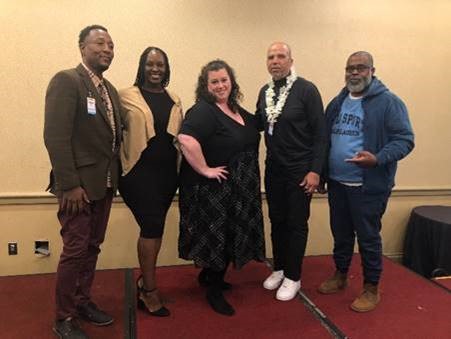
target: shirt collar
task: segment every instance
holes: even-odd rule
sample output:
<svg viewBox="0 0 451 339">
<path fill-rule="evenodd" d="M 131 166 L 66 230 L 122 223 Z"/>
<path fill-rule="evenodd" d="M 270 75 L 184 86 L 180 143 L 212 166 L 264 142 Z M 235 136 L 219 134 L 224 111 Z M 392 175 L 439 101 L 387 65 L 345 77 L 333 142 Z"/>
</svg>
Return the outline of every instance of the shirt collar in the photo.
<svg viewBox="0 0 451 339">
<path fill-rule="evenodd" d="M 101 78 L 93 72 L 82 62 L 83 67 L 85 68 L 88 73 L 88 74 L 93 82 L 96 88 L 97 87 L 103 83 L 103 78 Z"/>
</svg>

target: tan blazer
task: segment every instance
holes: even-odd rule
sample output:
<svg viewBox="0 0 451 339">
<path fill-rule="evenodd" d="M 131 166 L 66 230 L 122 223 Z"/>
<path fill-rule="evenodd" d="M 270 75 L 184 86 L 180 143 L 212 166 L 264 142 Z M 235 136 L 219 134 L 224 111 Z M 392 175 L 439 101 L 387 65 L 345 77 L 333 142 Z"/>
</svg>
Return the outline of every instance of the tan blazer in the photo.
<svg viewBox="0 0 451 339">
<path fill-rule="evenodd" d="M 126 175 L 133 167 L 139 159 L 143 150 L 147 147 L 147 143 L 151 138 L 155 136 L 153 115 L 142 94 L 137 86 L 132 87 L 120 90 L 119 93 L 120 99 L 123 109 L 123 121 L 124 125 L 123 136 L 123 141 L 121 147 L 121 159 L 123 175 Z M 167 128 L 167 132 L 174 136 L 174 145 L 179 151 L 179 163 L 180 165 L 181 156 L 176 137 L 179 131 L 183 118 L 182 108 L 180 99 L 174 94 L 166 90 L 168 94 L 175 103 L 171 110 Z"/>
<path fill-rule="evenodd" d="M 84 188 L 90 200 L 99 200 L 105 196 L 107 185 L 107 172 L 111 172 L 112 189 L 116 191 L 120 168 L 118 152 L 112 152 L 113 132 L 103 102 L 85 68 L 80 64 L 75 69 L 65 70 L 58 73 L 52 78 L 47 89 L 45 103 L 44 141 L 47 148 L 52 166 L 51 179 L 48 189 L 54 194 L 80 186 Z M 121 108 L 117 91 L 105 78 L 104 80 L 112 102 L 116 127 L 116 143 L 119 144 L 121 139 Z M 87 101 L 88 97 L 95 98 L 95 114 L 88 114 Z M 116 151 L 120 148 L 116 146 Z"/>
</svg>

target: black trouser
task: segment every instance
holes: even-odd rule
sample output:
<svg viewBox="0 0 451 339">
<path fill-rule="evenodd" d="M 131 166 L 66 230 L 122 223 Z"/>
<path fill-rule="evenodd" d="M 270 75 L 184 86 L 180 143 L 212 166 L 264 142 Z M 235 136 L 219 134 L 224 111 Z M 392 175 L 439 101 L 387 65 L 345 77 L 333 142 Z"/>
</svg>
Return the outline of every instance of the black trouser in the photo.
<svg viewBox="0 0 451 339">
<path fill-rule="evenodd" d="M 295 180 L 279 166 L 267 161 L 265 175 L 265 185 L 271 224 L 271 234 L 274 265 L 274 271 L 283 270 L 284 276 L 297 282 L 300 278 L 302 267 L 302 263 L 305 252 L 308 235 L 308 220 L 310 213 L 310 208 L 311 196 L 306 195 L 303 188 L 298 185 L 304 177 Z"/>
</svg>

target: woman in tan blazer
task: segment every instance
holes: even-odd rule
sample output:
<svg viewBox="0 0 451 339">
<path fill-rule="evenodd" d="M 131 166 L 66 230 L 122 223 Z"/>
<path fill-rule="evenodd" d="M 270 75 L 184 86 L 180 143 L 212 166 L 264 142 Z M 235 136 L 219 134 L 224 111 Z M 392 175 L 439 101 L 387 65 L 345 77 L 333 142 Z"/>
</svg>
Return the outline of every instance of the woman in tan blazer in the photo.
<svg viewBox="0 0 451 339">
<path fill-rule="evenodd" d="M 121 159 L 123 170 L 119 183 L 119 190 L 125 202 L 132 212 L 140 228 L 140 234 L 137 245 L 139 262 L 142 274 L 137 280 L 138 296 L 138 307 L 146 311 L 152 316 L 167 316 L 171 313 L 164 305 L 157 289 L 156 272 L 156 263 L 161 244 L 166 215 L 176 191 L 178 183 L 178 166 L 180 155 L 175 143 L 175 137 L 178 133 L 183 116 L 180 101 L 178 97 L 166 89 L 170 78 L 170 69 L 166 53 L 157 47 L 148 47 L 141 55 L 135 85 L 119 92 L 121 103 L 124 109 L 124 121 L 123 142 L 121 148 Z"/>
</svg>

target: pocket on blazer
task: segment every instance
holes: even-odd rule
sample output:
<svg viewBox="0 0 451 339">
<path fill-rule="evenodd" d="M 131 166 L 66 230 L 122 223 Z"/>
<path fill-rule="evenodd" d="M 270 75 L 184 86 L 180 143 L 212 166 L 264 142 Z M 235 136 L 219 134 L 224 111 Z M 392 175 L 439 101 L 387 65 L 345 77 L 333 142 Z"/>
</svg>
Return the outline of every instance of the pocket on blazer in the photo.
<svg viewBox="0 0 451 339">
<path fill-rule="evenodd" d="M 78 168 L 95 164 L 98 162 L 97 160 L 94 156 L 90 155 L 81 155 L 83 156 L 76 157 L 75 160 L 75 164 L 76 168 Z"/>
</svg>

